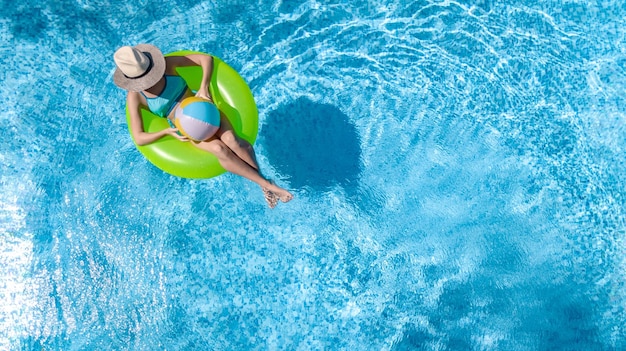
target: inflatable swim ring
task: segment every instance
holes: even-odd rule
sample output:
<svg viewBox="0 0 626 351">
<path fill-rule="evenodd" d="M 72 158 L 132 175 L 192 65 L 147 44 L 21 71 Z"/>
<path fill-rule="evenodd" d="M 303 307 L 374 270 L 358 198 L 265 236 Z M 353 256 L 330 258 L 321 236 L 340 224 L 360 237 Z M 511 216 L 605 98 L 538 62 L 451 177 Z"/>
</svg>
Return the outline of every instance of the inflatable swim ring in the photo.
<svg viewBox="0 0 626 351">
<path fill-rule="evenodd" d="M 214 55 L 213 72 L 209 89 L 215 103 L 219 110 L 225 114 L 231 123 L 236 134 L 253 144 L 258 134 L 258 111 L 251 90 L 243 79 L 235 70 Z M 171 136 L 166 136 L 150 144 L 141 146 L 135 144 L 140 152 L 154 165 L 165 172 L 175 176 L 186 178 L 210 178 L 221 174 L 225 172 L 214 155 L 195 147 L 189 142 L 182 142 Z M 156 132 L 170 127 L 166 118 L 159 117 L 143 107 L 141 113 L 145 132 Z M 202 68 L 198 66 L 178 67 L 177 72 L 184 78 L 188 85 L 193 91 L 199 89 L 202 75 Z M 164 56 L 182 56 L 190 54 L 203 53 L 192 51 L 177 51 Z M 130 134 L 130 114 L 126 106 L 126 116 Z"/>
</svg>

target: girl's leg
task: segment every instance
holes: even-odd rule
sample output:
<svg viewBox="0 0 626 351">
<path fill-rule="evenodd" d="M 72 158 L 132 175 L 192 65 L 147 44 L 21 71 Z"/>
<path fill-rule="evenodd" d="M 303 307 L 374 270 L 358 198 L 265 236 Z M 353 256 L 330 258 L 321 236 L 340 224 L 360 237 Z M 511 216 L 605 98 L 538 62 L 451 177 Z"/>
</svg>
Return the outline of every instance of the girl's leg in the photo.
<svg viewBox="0 0 626 351">
<path fill-rule="evenodd" d="M 240 158 L 223 142 L 218 139 L 214 139 L 207 141 L 198 143 L 194 143 L 195 146 L 211 153 L 217 157 L 220 164 L 228 171 L 241 176 L 252 181 L 257 184 L 265 190 L 266 189 L 275 194 L 281 201 L 286 202 L 290 201 L 294 197 L 291 193 L 269 181 L 260 175 L 257 169 L 256 169 Z"/>
<path fill-rule="evenodd" d="M 241 159 L 253 168 L 259 171 L 260 169 L 256 159 L 255 151 L 250 143 L 244 139 L 236 135 L 231 124 L 226 116 L 220 112 L 221 119 L 220 122 L 220 128 L 215 135 Z"/>
</svg>

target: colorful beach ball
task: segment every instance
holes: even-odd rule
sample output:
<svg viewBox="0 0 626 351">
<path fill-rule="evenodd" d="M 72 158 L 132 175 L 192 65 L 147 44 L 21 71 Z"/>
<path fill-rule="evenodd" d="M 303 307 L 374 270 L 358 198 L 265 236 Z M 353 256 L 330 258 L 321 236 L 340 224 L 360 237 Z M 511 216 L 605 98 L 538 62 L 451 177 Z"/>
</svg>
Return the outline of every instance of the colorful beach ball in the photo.
<svg viewBox="0 0 626 351">
<path fill-rule="evenodd" d="M 174 124 L 182 134 L 195 141 L 202 141 L 208 139 L 216 133 L 220 125 L 220 115 L 219 111 L 215 105 L 207 100 L 197 97 L 188 97 L 182 101 L 176 110 Z"/>
</svg>

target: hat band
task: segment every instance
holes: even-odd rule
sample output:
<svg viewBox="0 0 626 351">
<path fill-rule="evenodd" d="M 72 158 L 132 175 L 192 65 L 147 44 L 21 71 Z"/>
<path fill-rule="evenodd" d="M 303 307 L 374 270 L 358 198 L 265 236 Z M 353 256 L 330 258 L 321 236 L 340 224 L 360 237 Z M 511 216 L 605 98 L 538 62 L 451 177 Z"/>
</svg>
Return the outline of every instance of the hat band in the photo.
<svg viewBox="0 0 626 351">
<path fill-rule="evenodd" d="M 149 65 L 148 66 L 144 71 L 144 72 L 137 76 L 131 77 L 124 74 L 125 77 L 129 79 L 138 79 L 144 76 L 149 73 L 153 66 L 153 61 L 151 56 L 150 53 L 144 52 L 149 61 Z"/>
</svg>

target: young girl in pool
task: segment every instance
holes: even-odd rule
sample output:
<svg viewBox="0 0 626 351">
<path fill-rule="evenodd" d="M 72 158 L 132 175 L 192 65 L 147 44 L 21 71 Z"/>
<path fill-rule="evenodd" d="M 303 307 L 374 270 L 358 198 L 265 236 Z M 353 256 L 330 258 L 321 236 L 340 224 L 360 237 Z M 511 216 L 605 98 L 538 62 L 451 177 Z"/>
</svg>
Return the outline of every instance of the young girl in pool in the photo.
<svg viewBox="0 0 626 351">
<path fill-rule="evenodd" d="M 154 133 L 145 132 L 139 107 L 146 107 L 155 114 L 173 121 L 176 107 L 185 98 L 193 95 L 186 83 L 176 72 L 176 67 L 195 65 L 201 66 L 203 73 L 200 88 L 195 96 L 212 101 L 208 88 L 213 70 L 213 59 L 211 55 L 195 54 L 183 56 L 165 57 L 157 47 L 149 44 L 140 44 L 133 47 L 125 46 L 118 49 L 113 56 L 116 66 L 113 79 L 117 86 L 127 91 L 127 105 L 130 116 L 130 129 L 135 142 L 139 145 L 148 144 L 168 135 L 185 142 L 190 142 L 187 138 L 178 134 L 177 128 L 170 128 Z M 225 115 L 221 114 L 220 127 L 216 134 L 208 139 L 200 142 L 193 142 L 193 145 L 216 156 L 222 167 L 228 171 L 251 180 L 262 188 L 267 202 L 271 208 L 275 207 L 278 201 L 289 202 L 294 195 L 261 176 L 253 147 L 244 139 L 237 136 Z"/>
</svg>

